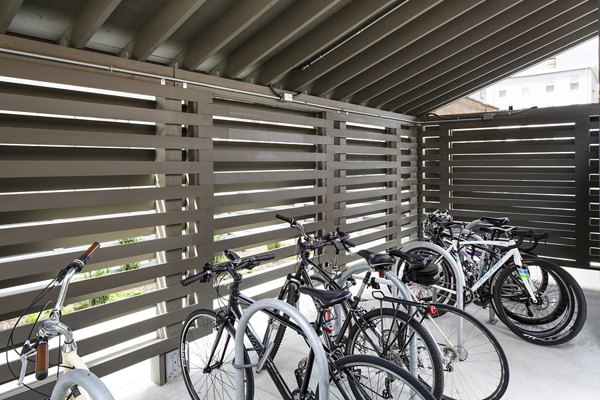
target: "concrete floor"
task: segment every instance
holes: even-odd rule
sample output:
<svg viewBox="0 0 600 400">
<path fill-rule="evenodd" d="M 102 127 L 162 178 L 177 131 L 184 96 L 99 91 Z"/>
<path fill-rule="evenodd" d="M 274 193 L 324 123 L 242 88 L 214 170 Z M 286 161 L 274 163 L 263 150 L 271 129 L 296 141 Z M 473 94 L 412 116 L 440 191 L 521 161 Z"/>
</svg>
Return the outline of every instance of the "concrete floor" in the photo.
<svg viewBox="0 0 600 400">
<path fill-rule="evenodd" d="M 528 400 L 581 399 L 600 400 L 600 296 L 598 272 L 579 277 L 586 294 L 588 309 L 587 322 L 581 333 L 571 342 L 555 347 L 544 347 L 531 344 L 518 338 L 500 322 L 495 325 L 487 325 L 503 346 L 510 365 L 510 383 L 504 398 L 512 400 Z M 177 379 L 161 387 L 154 385 L 149 379 L 149 363 L 145 362 L 102 378 L 118 400 L 148 400 L 181 399 L 189 398 L 182 380 Z M 476 313 L 477 317 L 483 320 L 487 317 L 487 311 L 471 306 L 468 311 Z M 267 391 L 258 392 L 255 399 L 278 399 Z M 290 351 L 290 362 L 294 367 L 299 359 L 298 355 Z M 139 377 L 132 386 L 131 376 Z M 268 384 L 258 385 L 269 388 Z"/>
</svg>

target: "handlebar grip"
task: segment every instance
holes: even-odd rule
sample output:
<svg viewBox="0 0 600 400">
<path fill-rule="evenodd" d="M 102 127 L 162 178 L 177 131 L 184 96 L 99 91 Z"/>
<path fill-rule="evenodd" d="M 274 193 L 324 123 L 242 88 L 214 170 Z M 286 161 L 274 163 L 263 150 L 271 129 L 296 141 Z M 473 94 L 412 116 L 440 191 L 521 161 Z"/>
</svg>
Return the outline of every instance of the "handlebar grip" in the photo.
<svg viewBox="0 0 600 400">
<path fill-rule="evenodd" d="M 100 249 L 100 244 L 99 242 L 95 242 L 90 245 L 90 246 L 80 257 L 84 262 L 88 260 L 99 247 Z"/>
<path fill-rule="evenodd" d="M 37 344 L 36 355 L 35 376 L 37 380 L 42 380 L 46 379 L 48 375 L 49 361 L 49 353 L 48 344 L 47 340 L 43 339 Z"/>
<path fill-rule="evenodd" d="M 193 275 L 182 280 L 181 281 L 182 286 L 187 286 L 199 280 L 203 282 L 207 282 L 210 278 L 211 274 L 212 271 L 208 270 L 210 271 L 206 271 Z"/>
<path fill-rule="evenodd" d="M 343 243 L 349 247 L 356 247 L 356 244 L 349 240 L 343 240 Z"/>
<path fill-rule="evenodd" d="M 82 255 L 72 261 L 65 269 L 67 270 L 71 268 L 77 269 L 75 270 L 80 273 L 84 266 L 95 251 L 100 247 L 100 243 L 94 242 Z"/>
<path fill-rule="evenodd" d="M 266 254 L 264 255 L 256 256 L 256 261 L 264 261 L 271 260 L 275 258 L 275 255 L 273 254 Z"/>
<path fill-rule="evenodd" d="M 276 214 L 275 216 L 276 218 L 284 221 L 287 222 L 292 225 L 295 224 L 295 220 L 292 218 L 286 217 L 280 214 Z"/>
</svg>

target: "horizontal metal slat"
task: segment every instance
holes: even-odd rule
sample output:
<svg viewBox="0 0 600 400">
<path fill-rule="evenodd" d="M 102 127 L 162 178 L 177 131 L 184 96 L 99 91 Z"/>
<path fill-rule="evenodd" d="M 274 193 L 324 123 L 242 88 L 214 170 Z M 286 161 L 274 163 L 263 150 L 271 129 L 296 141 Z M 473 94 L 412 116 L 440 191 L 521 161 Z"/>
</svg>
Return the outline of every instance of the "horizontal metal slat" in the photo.
<svg viewBox="0 0 600 400">
<path fill-rule="evenodd" d="M 178 223 L 182 224 L 189 221 L 208 219 L 210 214 L 208 209 L 202 209 L 200 210 L 190 210 L 151 214 L 98 219 L 73 222 L 53 223 L 23 227 L 5 228 L 0 230 L 0 242 L 4 245 L 33 242 L 54 239 L 61 237 L 70 237 L 93 234 L 103 232 L 110 232 L 147 227 L 151 227 L 176 224 Z"/>
<path fill-rule="evenodd" d="M 202 140 L 197 138 L 174 136 L 166 136 L 151 134 L 141 134 L 135 133 L 75 130 L 27 127 L 12 127 L 0 126 L 0 143 L 19 144 L 41 144 L 52 145 L 110 147 L 138 147 L 163 149 L 167 148 L 208 150 L 212 148 L 212 142 L 207 139 Z"/>
<path fill-rule="evenodd" d="M 207 164 L 203 162 L 192 163 L 173 161 L 34 161 L 0 161 L 0 178 L 56 177 L 99 176 L 114 175 L 112 176 L 135 175 L 164 174 L 178 174 L 201 173 L 207 171 Z"/>
<path fill-rule="evenodd" d="M 270 128 L 269 126 L 257 128 L 250 126 L 246 128 L 241 128 L 221 127 L 217 126 L 212 129 L 213 137 L 218 139 L 260 141 L 271 141 L 281 143 L 296 143 L 316 145 L 332 143 L 331 138 L 322 135 L 312 134 L 289 133 L 284 131 L 276 130 L 277 127 Z"/>
<path fill-rule="evenodd" d="M 64 208 L 68 203 L 68 207 L 85 207 L 112 204 L 122 204 L 154 200 L 161 200 L 184 199 L 190 197 L 195 197 L 207 199 L 206 193 L 207 185 L 196 185 L 192 186 L 141 188 L 131 188 L 111 190 L 98 190 L 51 193 L 26 193 L 2 195 L 0 205 L 0 212 L 4 212 L 24 210 L 44 210 L 56 208 Z"/>
</svg>

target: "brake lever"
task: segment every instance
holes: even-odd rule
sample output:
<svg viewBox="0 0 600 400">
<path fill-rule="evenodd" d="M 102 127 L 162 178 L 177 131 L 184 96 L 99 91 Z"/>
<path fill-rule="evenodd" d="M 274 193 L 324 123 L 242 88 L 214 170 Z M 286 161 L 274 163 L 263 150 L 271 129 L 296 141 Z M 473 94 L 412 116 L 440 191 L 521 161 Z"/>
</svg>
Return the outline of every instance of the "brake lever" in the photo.
<svg viewBox="0 0 600 400">
<path fill-rule="evenodd" d="M 19 378 L 17 384 L 18 386 L 22 386 L 26 373 L 28 362 L 28 357 L 35 352 L 35 347 L 32 347 L 29 340 L 26 340 L 23 346 L 20 356 L 21 366 Z"/>
</svg>

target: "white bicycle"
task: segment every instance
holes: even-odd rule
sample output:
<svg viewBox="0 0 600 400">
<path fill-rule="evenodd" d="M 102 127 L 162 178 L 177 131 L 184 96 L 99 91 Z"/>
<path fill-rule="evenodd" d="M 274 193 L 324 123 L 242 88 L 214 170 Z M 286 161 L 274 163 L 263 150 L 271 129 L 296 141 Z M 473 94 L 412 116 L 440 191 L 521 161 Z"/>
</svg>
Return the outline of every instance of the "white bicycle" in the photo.
<svg viewBox="0 0 600 400">
<path fill-rule="evenodd" d="M 542 345 L 559 345 L 572 339 L 582 330 L 587 314 L 587 307 L 584 293 L 575 279 L 565 270 L 548 260 L 537 256 L 531 252 L 537 245 L 539 241 L 547 238 L 547 233 L 507 226 L 508 219 L 485 217 L 467 224 L 454 222 L 447 212 L 437 211 L 426 216 L 424 228 L 432 243 L 412 243 L 410 247 L 402 249 L 414 253 L 435 254 L 440 270 L 444 275 L 444 282 L 436 287 L 433 295 L 447 303 L 463 307 L 458 295 L 464 295 L 464 304 L 472 303 L 485 308 L 491 306 L 502 322 L 516 335 L 529 342 Z M 487 224 L 485 231 L 480 234 L 470 229 L 482 225 Z M 531 242 L 529 246 L 521 247 L 525 240 Z M 464 283 L 464 290 L 459 286 Z"/>
<path fill-rule="evenodd" d="M 42 291 L 23 314 L 24 315 L 42 298 L 53 288 L 60 286 L 60 291 L 58 297 L 49 317 L 41 323 L 37 331 L 35 339 L 26 340 L 19 354 L 20 356 L 21 366 L 18 384 L 47 397 L 47 395 L 28 385 L 24 384 L 30 358 L 35 358 L 35 376 L 37 380 L 43 380 L 48 377 L 49 363 L 49 349 L 48 342 L 55 337 L 62 336 L 64 340 L 61 350 L 62 356 L 61 366 L 67 371 L 60 375 L 50 397 L 51 400 L 77 399 L 114 400 L 110 392 L 101 380 L 88 369 L 85 363 L 77 354 L 77 346 L 71 329 L 60 321 L 61 313 L 69 284 L 74 275 L 81 271 L 92 254 L 101 246 L 96 241 L 79 257 L 75 259 L 58 273 L 57 277 L 52 280 Z M 7 348 L 12 347 L 13 335 L 11 334 Z"/>
</svg>

